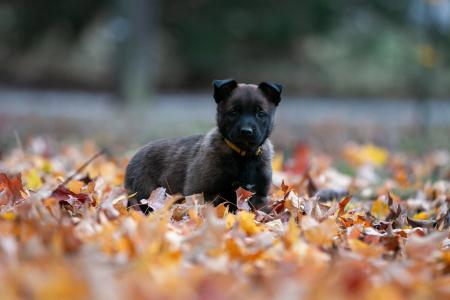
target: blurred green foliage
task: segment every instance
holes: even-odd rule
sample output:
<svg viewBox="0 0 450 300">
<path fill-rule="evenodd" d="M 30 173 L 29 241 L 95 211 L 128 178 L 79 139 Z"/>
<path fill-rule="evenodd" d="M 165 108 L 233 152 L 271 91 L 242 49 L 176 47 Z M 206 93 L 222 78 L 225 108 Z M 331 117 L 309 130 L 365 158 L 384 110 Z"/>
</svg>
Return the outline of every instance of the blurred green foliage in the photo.
<svg viewBox="0 0 450 300">
<path fill-rule="evenodd" d="M 69 41 L 76 41 L 79 37 L 83 30 L 96 15 L 110 2 L 106 0 L 98 0 L 94 1 L 86 0 L 66 0 L 62 1 L 54 0 L 40 0 L 38 1 L 24 1 L 12 2 L 12 6 L 14 18 L 12 22 L 15 23 L 11 26 L 12 32 L 8 37 L 19 49 L 28 48 L 38 41 L 48 30 L 52 30 L 56 28 L 62 32 L 61 37 Z"/>
<path fill-rule="evenodd" d="M 255 81 L 267 79 L 283 82 L 292 89 L 305 94 L 338 95 L 415 95 L 450 96 L 450 29 L 435 22 L 441 4 L 450 9 L 448 0 L 431 1 L 419 0 L 358 0 L 340 1 L 332 0 L 276 1 L 272 0 L 224 1 L 186 0 L 154 1 L 153 9 L 158 9 L 158 23 L 160 58 L 157 62 L 160 75 L 157 81 L 160 87 L 170 89 L 201 88 L 213 78 L 233 76 L 243 81 Z M 0 78 L 18 73 L 17 68 L 23 68 L 20 74 L 25 73 L 28 66 L 10 63 L 21 59 L 18 53 L 36 53 L 35 60 L 40 60 L 39 45 L 50 32 L 57 31 L 58 45 L 65 43 L 70 46 L 62 47 L 67 55 L 51 56 L 46 66 L 68 62 L 68 68 L 58 67 L 54 73 L 78 70 L 71 80 L 81 77 L 86 73 L 91 73 L 90 82 L 94 84 L 106 82 L 111 86 L 111 74 L 121 69 L 117 67 L 117 51 L 125 41 L 117 38 L 129 29 L 125 24 L 132 22 L 120 8 L 127 7 L 132 11 L 137 2 L 145 0 L 120 1 L 96 0 L 43 0 L 32 2 L 11 0 L 0 3 L 0 30 L 2 34 L 0 49 Z M 88 32 L 109 32 L 110 41 L 91 34 L 91 40 L 85 38 Z M 76 47 L 98 53 L 90 57 L 83 54 L 71 55 Z M 97 59 L 97 69 L 90 69 Z M 90 47 L 86 42 L 101 46 Z M 126 28 L 117 29 L 117 23 Z M 74 56 L 79 59 L 70 64 Z M 57 74 L 55 78 L 67 78 Z M 79 68 L 84 62 L 87 67 Z M 450 16 L 447 12 L 447 25 Z"/>
</svg>

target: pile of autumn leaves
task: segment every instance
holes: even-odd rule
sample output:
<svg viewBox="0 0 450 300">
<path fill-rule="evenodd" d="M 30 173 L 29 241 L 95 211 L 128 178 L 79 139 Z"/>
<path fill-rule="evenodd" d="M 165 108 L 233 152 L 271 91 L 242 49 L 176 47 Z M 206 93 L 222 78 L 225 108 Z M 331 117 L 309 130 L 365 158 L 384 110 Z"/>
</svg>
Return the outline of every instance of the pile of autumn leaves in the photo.
<svg viewBox="0 0 450 300">
<path fill-rule="evenodd" d="M 122 187 L 126 160 L 103 154 L 72 177 L 73 173 L 98 151 L 91 142 L 78 147 L 58 147 L 42 139 L 34 139 L 24 151 L 17 149 L 0 160 L 0 290 L 1 299 L 331 299 L 450 299 L 450 266 L 449 211 L 450 203 L 449 158 L 447 152 L 435 152 L 413 160 L 400 154 L 392 154 L 372 145 L 348 145 L 340 156 L 354 174 L 346 175 L 334 168 L 333 159 L 324 155 L 308 156 L 309 165 L 306 172 L 297 173 L 288 167 L 297 163 L 276 157 L 272 201 L 266 211 L 253 211 L 247 203 L 250 192 L 238 190 L 238 210 L 234 215 L 223 205 L 215 207 L 204 203 L 201 195 L 183 197 L 168 194 L 160 187 L 145 201 L 156 211 L 148 216 L 126 208 L 127 195 Z M 316 190 L 348 190 L 351 195 L 324 202 L 313 196 Z"/>
</svg>

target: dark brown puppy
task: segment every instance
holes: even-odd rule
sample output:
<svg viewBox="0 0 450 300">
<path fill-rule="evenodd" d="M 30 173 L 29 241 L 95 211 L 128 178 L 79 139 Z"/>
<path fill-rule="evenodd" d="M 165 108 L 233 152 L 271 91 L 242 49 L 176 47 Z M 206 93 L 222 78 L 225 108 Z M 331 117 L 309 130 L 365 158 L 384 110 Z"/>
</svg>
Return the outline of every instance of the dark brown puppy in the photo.
<svg viewBox="0 0 450 300">
<path fill-rule="evenodd" d="M 231 209 L 235 209 L 236 199 L 235 190 L 240 186 L 255 193 L 251 200 L 252 204 L 257 207 L 261 206 L 265 203 L 271 184 L 271 161 L 273 153 L 273 146 L 267 138 L 272 130 L 275 110 L 281 99 L 282 85 L 264 82 L 258 85 L 248 84 L 238 84 L 234 79 L 214 80 L 214 98 L 217 104 L 217 128 L 212 129 L 208 134 L 171 139 L 158 140 L 151 142 L 138 151 L 130 161 L 126 171 L 125 186 L 130 193 L 136 193 L 135 199 L 130 201 L 128 205 L 135 204 L 142 199 L 147 199 L 151 191 L 159 187 L 164 187 L 172 194 L 179 193 L 186 195 L 203 193 L 206 201 L 211 201 L 216 205 L 225 201 L 233 203 Z M 140 205 L 141 209 L 146 213 L 152 210 L 146 205 Z"/>
</svg>

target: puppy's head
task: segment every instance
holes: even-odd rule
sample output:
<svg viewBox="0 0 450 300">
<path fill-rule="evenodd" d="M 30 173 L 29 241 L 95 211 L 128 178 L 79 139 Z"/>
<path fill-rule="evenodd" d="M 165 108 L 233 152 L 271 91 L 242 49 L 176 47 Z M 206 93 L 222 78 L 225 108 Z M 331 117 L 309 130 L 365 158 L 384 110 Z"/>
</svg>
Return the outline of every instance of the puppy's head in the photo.
<svg viewBox="0 0 450 300">
<path fill-rule="evenodd" d="M 214 98 L 217 104 L 217 123 L 220 133 L 225 137 L 243 149 L 253 151 L 257 149 L 268 137 L 273 127 L 274 113 L 281 99 L 282 86 L 274 83 L 263 82 L 258 85 L 250 84 L 238 84 L 234 79 L 213 80 L 214 94 Z"/>
</svg>

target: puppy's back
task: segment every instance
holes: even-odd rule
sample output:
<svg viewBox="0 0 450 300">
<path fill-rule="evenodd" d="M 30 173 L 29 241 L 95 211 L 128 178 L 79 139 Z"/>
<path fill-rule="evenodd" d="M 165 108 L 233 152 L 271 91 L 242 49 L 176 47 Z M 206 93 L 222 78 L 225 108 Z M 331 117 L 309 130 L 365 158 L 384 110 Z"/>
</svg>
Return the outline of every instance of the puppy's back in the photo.
<svg viewBox="0 0 450 300">
<path fill-rule="evenodd" d="M 196 135 L 194 136 L 156 140 L 149 143 L 140 149 L 132 158 L 127 166 L 125 178 L 125 186 L 127 190 L 136 194 L 135 198 L 138 200 L 147 198 L 151 191 L 159 187 L 165 187 L 170 194 L 182 193 L 184 184 L 186 179 L 186 171 L 189 163 L 198 151 L 201 143 L 204 137 L 203 135 Z"/>
</svg>

